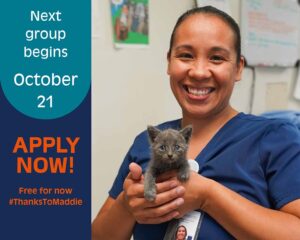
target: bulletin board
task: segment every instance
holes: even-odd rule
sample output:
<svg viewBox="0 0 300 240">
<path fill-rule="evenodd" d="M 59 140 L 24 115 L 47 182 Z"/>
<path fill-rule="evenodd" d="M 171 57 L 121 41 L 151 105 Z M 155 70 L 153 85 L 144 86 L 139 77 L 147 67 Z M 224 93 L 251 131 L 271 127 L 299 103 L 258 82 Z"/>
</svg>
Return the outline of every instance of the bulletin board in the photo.
<svg viewBox="0 0 300 240">
<path fill-rule="evenodd" d="M 280 66 L 285 67 L 294 66 L 299 58 L 300 54 L 299 38 L 300 26 L 299 28 L 300 18 L 300 8 L 298 2 L 295 0 L 243 0 L 241 3 L 241 32 L 243 44 L 242 49 L 243 54 L 246 58 L 247 64 L 251 66 Z"/>
</svg>

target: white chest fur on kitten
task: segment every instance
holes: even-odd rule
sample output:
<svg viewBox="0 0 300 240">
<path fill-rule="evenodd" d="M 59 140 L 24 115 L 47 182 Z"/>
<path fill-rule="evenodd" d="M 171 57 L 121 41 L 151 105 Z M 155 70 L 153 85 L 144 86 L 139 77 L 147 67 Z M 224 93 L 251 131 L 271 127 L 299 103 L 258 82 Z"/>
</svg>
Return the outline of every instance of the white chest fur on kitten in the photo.
<svg viewBox="0 0 300 240">
<path fill-rule="evenodd" d="M 188 146 L 189 141 L 192 133 L 192 127 L 189 125 L 181 130 L 167 129 L 162 131 L 152 126 L 147 127 L 151 149 L 151 159 L 148 166 L 145 174 L 144 185 L 144 195 L 147 200 L 151 201 L 155 200 L 156 194 L 156 187 L 155 185 L 157 176 L 167 171 L 172 170 L 177 170 L 177 177 L 180 181 L 184 181 L 188 180 L 190 173 L 190 168 L 186 157 Z"/>
</svg>

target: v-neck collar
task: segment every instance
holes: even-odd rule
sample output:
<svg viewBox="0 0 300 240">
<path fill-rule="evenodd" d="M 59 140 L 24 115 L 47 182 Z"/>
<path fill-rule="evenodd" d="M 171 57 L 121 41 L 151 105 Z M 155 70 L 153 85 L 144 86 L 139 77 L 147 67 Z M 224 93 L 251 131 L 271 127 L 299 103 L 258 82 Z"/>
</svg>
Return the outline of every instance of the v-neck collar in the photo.
<svg viewBox="0 0 300 240">
<path fill-rule="evenodd" d="M 233 117 L 224 124 L 216 133 L 206 145 L 202 150 L 196 157 L 194 160 L 199 164 L 200 168 L 199 167 L 199 172 L 200 172 L 202 167 L 205 163 L 205 162 L 209 161 L 209 160 L 214 153 L 213 149 L 215 149 L 214 147 L 219 141 L 225 131 L 227 131 L 227 130 L 236 120 L 236 119 L 245 114 L 243 112 L 239 112 Z M 177 126 L 178 129 L 182 128 L 181 127 L 181 120 L 183 119 L 178 119 Z"/>
</svg>

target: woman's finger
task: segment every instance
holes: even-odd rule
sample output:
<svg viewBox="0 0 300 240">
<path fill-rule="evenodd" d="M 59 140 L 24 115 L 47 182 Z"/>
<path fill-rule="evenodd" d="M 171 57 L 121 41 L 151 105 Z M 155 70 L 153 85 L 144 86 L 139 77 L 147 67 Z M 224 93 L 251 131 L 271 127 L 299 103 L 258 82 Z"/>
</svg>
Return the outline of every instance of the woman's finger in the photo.
<svg viewBox="0 0 300 240">
<path fill-rule="evenodd" d="M 180 186 L 177 187 L 168 191 L 157 194 L 157 195 L 154 201 L 150 202 L 149 203 L 149 207 L 156 207 L 167 203 L 177 198 L 182 197 L 183 197 L 185 191 L 184 187 Z"/>
<path fill-rule="evenodd" d="M 180 214 L 177 210 L 184 202 L 183 198 L 178 198 L 174 200 L 158 207 L 144 209 L 143 211 L 137 212 L 136 217 L 137 219 L 141 219 L 144 223 L 159 223 L 170 220 L 171 219 L 176 217 Z"/>
<path fill-rule="evenodd" d="M 176 179 L 171 179 L 173 180 L 168 180 L 163 182 L 157 183 L 156 186 L 157 194 L 168 191 L 180 185 L 178 180 Z"/>
<path fill-rule="evenodd" d="M 130 172 L 129 175 L 132 179 L 133 180 L 137 181 L 141 180 L 142 174 L 142 168 L 137 164 L 133 162 L 133 163 L 130 164 L 129 167 Z"/>
<path fill-rule="evenodd" d="M 125 184 L 124 185 L 124 190 L 127 197 L 128 198 L 135 198 L 133 197 L 140 198 L 144 198 L 144 185 L 141 183 L 134 183 L 129 185 Z"/>
</svg>

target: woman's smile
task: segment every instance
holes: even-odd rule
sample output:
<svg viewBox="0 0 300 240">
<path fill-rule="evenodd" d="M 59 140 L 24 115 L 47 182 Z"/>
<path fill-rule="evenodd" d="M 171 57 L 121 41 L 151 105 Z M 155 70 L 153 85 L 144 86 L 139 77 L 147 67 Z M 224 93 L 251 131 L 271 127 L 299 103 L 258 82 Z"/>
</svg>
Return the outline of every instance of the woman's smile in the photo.
<svg viewBox="0 0 300 240">
<path fill-rule="evenodd" d="M 185 85 L 183 85 L 183 89 L 186 91 L 187 95 L 187 97 L 191 99 L 192 100 L 202 100 L 200 101 L 206 100 L 215 89 L 216 88 L 210 87 L 197 87 Z"/>
</svg>

